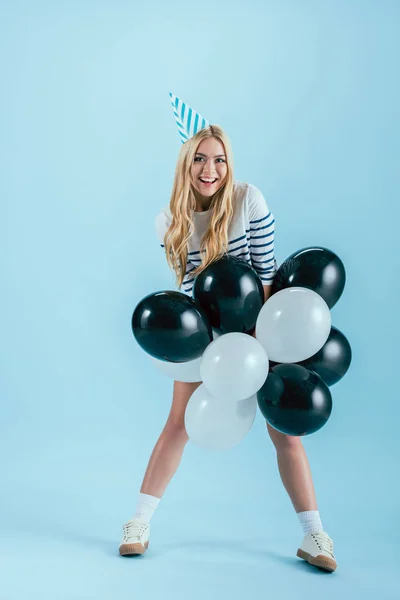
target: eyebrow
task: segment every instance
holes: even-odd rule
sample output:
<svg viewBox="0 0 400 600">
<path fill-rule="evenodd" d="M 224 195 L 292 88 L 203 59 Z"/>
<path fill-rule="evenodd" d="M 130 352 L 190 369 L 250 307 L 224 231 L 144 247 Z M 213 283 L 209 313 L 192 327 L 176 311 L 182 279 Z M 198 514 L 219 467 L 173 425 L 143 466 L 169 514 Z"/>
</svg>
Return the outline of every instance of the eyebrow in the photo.
<svg viewBox="0 0 400 600">
<path fill-rule="evenodd" d="M 208 156 L 204 154 L 199 152 L 196 152 L 196 155 L 200 155 L 201 156 L 206 157 Z M 221 154 L 219 155 L 215 155 L 214 158 L 221 157 L 225 157 L 225 154 Z"/>
</svg>

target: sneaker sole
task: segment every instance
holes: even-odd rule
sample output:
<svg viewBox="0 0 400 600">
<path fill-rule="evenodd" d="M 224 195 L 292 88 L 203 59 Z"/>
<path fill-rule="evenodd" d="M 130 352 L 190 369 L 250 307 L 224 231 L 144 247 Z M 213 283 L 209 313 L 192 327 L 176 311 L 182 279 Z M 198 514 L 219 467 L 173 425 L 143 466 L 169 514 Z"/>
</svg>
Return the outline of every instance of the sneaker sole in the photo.
<svg viewBox="0 0 400 600">
<path fill-rule="evenodd" d="M 298 557 L 306 561 L 310 564 L 330 572 L 334 572 L 336 570 L 337 566 L 336 562 L 332 559 L 323 555 L 319 555 L 315 557 L 304 551 L 298 548 L 297 555 Z"/>
<path fill-rule="evenodd" d="M 146 541 L 144 545 L 140 543 L 126 544 L 122 544 L 119 548 L 119 553 L 121 556 L 138 555 L 143 555 L 146 551 L 150 543 Z"/>
</svg>

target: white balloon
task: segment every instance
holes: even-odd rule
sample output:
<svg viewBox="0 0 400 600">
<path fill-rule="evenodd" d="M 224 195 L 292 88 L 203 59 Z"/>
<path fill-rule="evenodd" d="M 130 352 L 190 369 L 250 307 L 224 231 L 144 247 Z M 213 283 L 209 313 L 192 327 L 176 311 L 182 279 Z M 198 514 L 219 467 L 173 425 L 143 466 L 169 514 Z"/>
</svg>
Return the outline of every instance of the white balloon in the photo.
<svg viewBox="0 0 400 600">
<path fill-rule="evenodd" d="M 312 290 L 302 287 L 290 287 L 279 291 L 270 297 L 261 309 L 256 322 L 256 337 L 266 351 L 270 360 L 281 363 L 294 363 L 307 359 L 319 351 L 328 339 L 331 328 L 331 314 L 328 306 L 323 298 Z"/>
<path fill-rule="evenodd" d="M 229 449 L 240 443 L 250 430 L 254 422 L 257 408 L 257 401 L 256 396 L 234 402 L 230 397 L 212 397 L 202 383 L 194 392 L 188 402 L 185 413 L 185 427 L 191 442 L 203 449 L 214 451 L 221 451 Z"/>
<path fill-rule="evenodd" d="M 150 356 L 150 357 L 154 364 L 161 372 L 177 381 L 186 382 L 197 382 L 201 381 L 200 367 L 201 357 L 199 357 L 193 360 L 179 363 L 176 363 L 160 360 Z"/>
<path fill-rule="evenodd" d="M 231 401 L 243 400 L 253 395 L 262 387 L 268 376 L 269 364 L 267 353 L 258 340 L 248 334 L 233 332 L 222 335 L 210 343 L 205 350 L 201 358 L 200 369 L 201 378 L 210 394 L 214 396 L 224 396 L 229 397 Z"/>
</svg>

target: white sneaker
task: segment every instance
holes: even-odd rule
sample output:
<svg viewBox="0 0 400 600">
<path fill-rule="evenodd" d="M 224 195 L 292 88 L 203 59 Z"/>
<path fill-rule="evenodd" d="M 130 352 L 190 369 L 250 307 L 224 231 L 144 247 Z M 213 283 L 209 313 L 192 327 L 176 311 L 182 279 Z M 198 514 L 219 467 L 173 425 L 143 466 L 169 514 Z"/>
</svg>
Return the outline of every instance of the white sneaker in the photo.
<svg viewBox="0 0 400 600">
<path fill-rule="evenodd" d="M 119 553 L 121 556 L 134 555 L 140 555 L 144 554 L 148 547 L 149 543 L 150 525 L 145 521 L 138 519 L 132 519 L 123 525 L 123 537 L 119 549 Z"/>
<path fill-rule="evenodd" d="M 314 533 L 306 535 L 300 547 L 297 552 L 297 556 L 305 560 L 310 564 L 331 572 L 335 571 L 337 567 L 336 560 L 333 551 L 333 542 L 326 532 L 323 531 L 318 533 Z"/>
</svg>

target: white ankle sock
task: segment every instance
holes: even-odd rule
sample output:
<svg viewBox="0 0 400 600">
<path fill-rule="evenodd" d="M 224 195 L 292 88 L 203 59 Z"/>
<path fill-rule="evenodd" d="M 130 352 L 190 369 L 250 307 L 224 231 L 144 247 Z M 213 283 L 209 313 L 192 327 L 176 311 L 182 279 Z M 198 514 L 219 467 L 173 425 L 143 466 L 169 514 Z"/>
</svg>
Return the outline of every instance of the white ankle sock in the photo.
<svg viewBox="0 0 400 600">
<path fill-rule="evenodd" d="M 297 513 L 305 535 L 312 533 L 317 533 L 324 530 L 321 521 L 319 511 L 315 510 L 310 511 L 305 511 Z"/>
<path fill-rule="evenodd" d="M 139 496 L 134 517 L 132 518 L 138 518 L 145 521 L 149 523 L 158 505 L 160 499 L 151 495 L 140 493 Z"/>
</svg>

